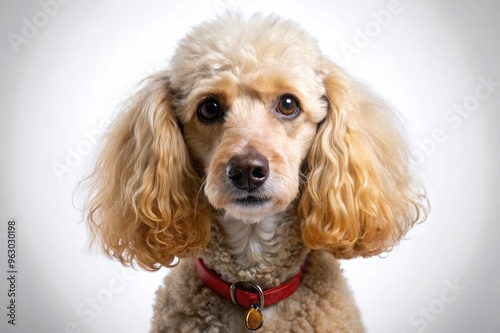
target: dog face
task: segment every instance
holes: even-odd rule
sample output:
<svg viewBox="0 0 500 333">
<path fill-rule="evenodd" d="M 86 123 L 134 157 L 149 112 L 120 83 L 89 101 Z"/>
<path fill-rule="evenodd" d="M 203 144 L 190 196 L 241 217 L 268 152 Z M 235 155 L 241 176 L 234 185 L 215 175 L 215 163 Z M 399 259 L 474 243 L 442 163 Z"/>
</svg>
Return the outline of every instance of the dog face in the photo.
<svg viewBox="0 0 500 333">
<path fill-rule="evenodd" d="M 255 222 L 284 210 L 298 195 L 301 166 L 315 137 L 319 122 L 326 117 L 327 107 L 323 98 L 324 92 L 316 74 L 312 71 L 307 75 L 304 68 L 297 68 L 276 56 L 271 59 L 280 63 L 279 67 L 266 63 L 266 59 L 256 59 L 260 64 L 259 68 L 245 71 L 234 68 L 226 68 L 205 79 L 196 80 L 191 93 L 187 95 L 188 107 L 182 110 L 179 118 L 183 119 L 183 131 L 186 143 L 193 158 L 202 170 L 205 178 L 204 192 L 211 204 L 216 208 L 237 219 Z M 300 76 L 302 82 L 307 79 L 306 87 L 301 87 L 296 82 Z"/>
<path fill-rule="evenodd" d="M 105 251 L 125 264 L 135 262 L 148 269 L 158 269 L 159 265 L 170 266 L 175 257 L 194 256 L 208 243 L 215 208 L 234 218 L 251 224 L 283 211 L 295 203 L 294 219 L 300 222 L 304 243 L 313 249 L 327 249 L 340 258 L 376 255 L 392 248 L 413 224 L 426 217 L 426 198 L 423 190 L 411 175 L 411 155 L 394 112 L 383 102 L 347 75 L 320 52 L 315 40 L 294 23 L 271 16 L 256 15 L 248 19 L 230 13 L 215 20 L 195 27 L 179 44 L 168 69 L 153 75 L 131 101 L 127 109 L 112 125 L 96 164 L 95 173 L 89 178 L 91 193 L 88 221 L 94 237 L 99 237 Z"/>
<path fill-rule="evenodd" d="M 284 210 L 298 195 L 301 166 L 309 150 L 320 122 L 325 118 L 327 111 L 324 85 L 316 67 L 319 61 L 317 46 L 303 41 L 312 39 L 292 33 L 291 27 L 275 21 L 254 19 L 242 30 L 240 22 L 231 22 L 223 27 L 218 21 L 195 31 L 182 41 L 174 58 L 183 60 L 173 62 L 172 72 L 184 74 L 172 76 L 172 86 L 176 88 L 183 101 L 177 108 L 177 115 L 183 124 L 183 133 L 188 147 L 196 164 L 203 170 L 204 192 L 212 206 L 223 211 L 228 215 L 241 220 L 255 222 Z M 221 35 L 225 36 L 225 40 L 221 42 Z M 187 77 L 190 84 L 185 83 Z"/>
</svg>

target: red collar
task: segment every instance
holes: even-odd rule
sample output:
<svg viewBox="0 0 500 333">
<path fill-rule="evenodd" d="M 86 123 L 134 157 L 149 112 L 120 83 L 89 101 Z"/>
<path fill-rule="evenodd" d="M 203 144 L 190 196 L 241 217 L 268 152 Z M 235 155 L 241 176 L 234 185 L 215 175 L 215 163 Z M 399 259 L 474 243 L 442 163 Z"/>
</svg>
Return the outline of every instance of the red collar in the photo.
<svg viewBox="0 0 500 333">
<path fill-rule="evenodd" d="M 247 307 L 258 305 L 260 301 L 259 293 L 245 290 L 237 288 L 238 285 L 243 284 L 238 282 L 232 285 L 223 280 L 212 271 L 206 267 L 201 258 L 196 259 L 196 268 L 198 273 L 205 285 L 226 299 L 232 300 L 235 304 Z M 300 284 L 303 273 L 304 265 L 302 265 L 297 275 L 296 275 L 286 282 L 276 287 L 264 290 L 263 291 L 264 304 L 260 304 L 262 307 L 271 305 L 285 299 L 293 294 Z M 231 288 L 233 285 L 234 299 L 231 296 Z"/>
</svg>

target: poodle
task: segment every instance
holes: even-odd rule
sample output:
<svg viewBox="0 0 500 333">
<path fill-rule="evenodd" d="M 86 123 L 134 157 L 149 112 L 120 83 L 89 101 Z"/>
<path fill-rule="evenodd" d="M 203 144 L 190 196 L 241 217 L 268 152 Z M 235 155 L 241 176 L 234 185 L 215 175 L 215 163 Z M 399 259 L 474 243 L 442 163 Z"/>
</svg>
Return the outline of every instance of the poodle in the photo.
<svg viewBox="0 0 500 333">
<path fill-rule="evenodd" d="M 147 78 L 111 126 L 100 150 L 90 179 L 87 219 L 93 238 L 105 253 L 126 265 L 136 265 L 153 272 L 162 267 L 172 267 L 156 295 L 150 332 L 198 333 L 247 332 L 365 332 L 364 324 L 337 260 L 380 255 L 392 249 L 413 225 L 424 220 L 427 214 L 427 200 L 423 187 L 413 174 L 411 151 L 403 134 L 402 121 L 390 107 L 322 54 L 315 39 L 293 22 L 273 15 L 256 14 L 249 17 L 233 13 L 227 13 L 195 27 L 179 43 L 168 68 Z"/>
</svg>

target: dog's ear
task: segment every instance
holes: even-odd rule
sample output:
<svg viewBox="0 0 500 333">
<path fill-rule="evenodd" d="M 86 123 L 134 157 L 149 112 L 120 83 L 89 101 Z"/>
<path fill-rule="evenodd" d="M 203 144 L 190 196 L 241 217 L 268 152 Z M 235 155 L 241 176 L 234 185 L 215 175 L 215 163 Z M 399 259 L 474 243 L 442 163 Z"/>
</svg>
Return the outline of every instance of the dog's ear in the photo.
<svg viewBox="0 0 500 333">
<path fill-rule="evenodd" d="M 325 59 L 321 68 L 329 106 L 327 116 L 319 128 L 308 157 L 306 174 L 307 178 L 299 204 L 299 212 L 303 220 L 302 232 L 305 243 L 313 249 L 327 249 L 339 258 L 367 257 L 385 252 L 395 246 L 413 224 L 424 219 L 427 213 L 427 200 L 422 189 L 415 184 L 409 163 L 411 158 L 397 117 L 386 105 L 371 94 L 367 89 L 356 83 L 331 62 Z"/>
<path fill-rule="evenodd" d="M 171 96 L 167 73 L 159 73 L 146 81 L 146 87 L 139 91 L 126 110 L 112 124 L 97 161 L 94 173 L 89 177 L 90 187 L 90 196 L 87 220 L 95 240 L 99 240 L 106 254 L 118 258 L 124 265 L 130 265 L 136 262 L 142 267 L 149 270 L 157 270 L 162 266 L 170 267 L 176 257 L 193 255 L 208 242 L 210 230 L 206 205 L 198 194 L 201 182 L 191 163 L 190 157 L 181 133 L 181 129 L 171 106 Z"/>
</svg>

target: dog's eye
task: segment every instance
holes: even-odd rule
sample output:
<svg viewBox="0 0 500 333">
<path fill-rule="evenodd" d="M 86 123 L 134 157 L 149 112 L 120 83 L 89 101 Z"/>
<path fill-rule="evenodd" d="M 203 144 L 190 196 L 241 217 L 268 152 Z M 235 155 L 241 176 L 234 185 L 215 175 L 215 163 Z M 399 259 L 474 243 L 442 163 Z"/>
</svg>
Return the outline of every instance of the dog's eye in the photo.
<svg viewBox="0 0 500 333">
<path fill-rule="evenodd" d="M 280 99 L 277 106 L 276 111 L 283 115 L 288 117 L 295 116 L 299 111 L 299 107 L 298 103 L 294 97 L 290 95 L 283 95 Z"/>
<path fill-rule="evenodd" d="M 207 122 L 212 122 L 220 118 L 223 114 L 222 108 L 220 103 L 217 100 L 213 99 L 210 99 L 203 101 L 200 105 L 198 109 L 198 116 L 202 121 Z"/>
</svg>

